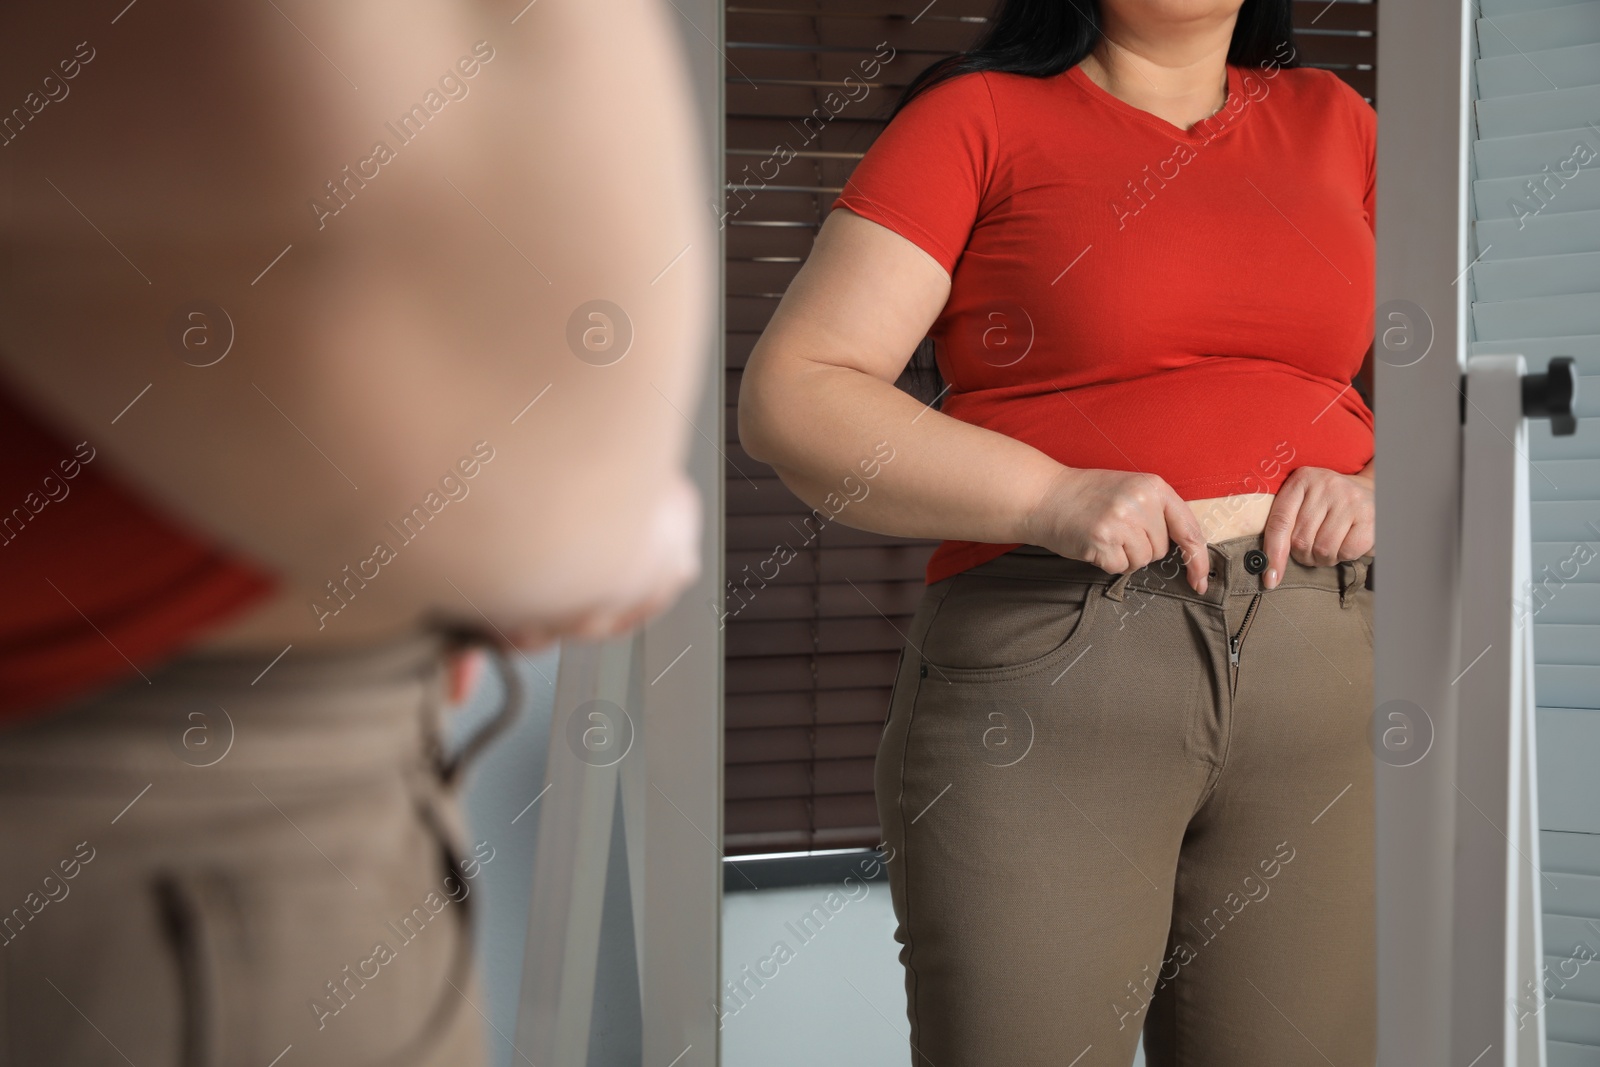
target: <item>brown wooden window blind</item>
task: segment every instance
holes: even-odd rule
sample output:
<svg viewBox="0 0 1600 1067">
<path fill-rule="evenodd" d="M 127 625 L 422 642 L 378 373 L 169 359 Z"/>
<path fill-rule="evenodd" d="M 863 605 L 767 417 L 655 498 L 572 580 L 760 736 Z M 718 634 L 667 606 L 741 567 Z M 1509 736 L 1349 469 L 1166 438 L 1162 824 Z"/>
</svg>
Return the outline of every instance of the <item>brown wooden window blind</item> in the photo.
<svg viewBox="0 0 1600 1067">
<path fill-rule="evenodd" d="M 873 791 L 873 763 L 900 649 L 923 586 L 924 566 L 936 542 L 886 537 L 819 520 L 766 466 L 749 458 L 738 446 L 735 406 L 744 363 L 849 173 L 880 130 L 902 88 L 926 65 L 977 41 L 994 0 L 777 0 L 726 7 L 726 352 L 726 576 L 733 587 L 724 598 L 726 758 L 724 848 L 727 855 L 875 846 L 880 840 Z M 1332 69 L 1370 100 L 1375 99 L 1376 5 L 1351 1 L 1297 2 L 1294 12 L 1301 63 Z"/>
</svg>

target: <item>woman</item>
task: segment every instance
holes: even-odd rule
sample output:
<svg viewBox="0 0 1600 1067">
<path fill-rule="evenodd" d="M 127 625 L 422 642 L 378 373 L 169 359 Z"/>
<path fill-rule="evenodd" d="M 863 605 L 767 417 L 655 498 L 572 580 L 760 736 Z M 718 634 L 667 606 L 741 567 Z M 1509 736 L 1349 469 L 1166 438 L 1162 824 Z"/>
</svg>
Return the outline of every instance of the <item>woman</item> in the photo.
<svg viewBox="0 0 1600 1067">
<path fill-rule="evenodd" d="M 72 12 L 35 0 L 9 11 L 7 69 L 30 72 L 29 119 L 7 126 L 0 226 L 0 971 L 0 1064 L 247 1064 L 471 1067 L 507 1050 L 487 1028 L 471 950 L 482 870 L 534 817 L 467 839 L 459 806 L 462 768 L 493 730 L 447 752 L 441 722 L 467 641 L 511 658 L 560 638 L 614 636 L 665 610 L 699 569 L 699 502 L 682 472 L 712 314 L 714 233 L 701 207 L 691 86 L 665 9 L 622 13 L 611 3 L 496 11 L 453 0 L 414 4 L 400 21 L 378 4 L 217 7 L 192 0 Z M 600 352 L 590 306 L 601 295 L 625 308 L 639 336 L 631 359 Z M 581 153 L 560 151 L 600 125 L 618 136 Z M 632 178 L 641 145 L 656 165 L 647 189 Z M 620 59 L 637 86 L 594 59 Z"/>
<path fill-rule="evenodd" d="M 1374 112 L 1333 73 L 1295 67 L 1287 1 L 1005 3 L 981 44 L 921 76 L 852 176 L 748 363 L 740 394 L 740 441 L 808 502 L 818 502 L 882 440 L 896 450 L 849 521 L 886 534 L 942 538 L 906 642 L 878 755 L 876 785 L 903 961 L 915 1064 L 1128 1064 L 1142 1029 L 1150 1065 L 1371 1064 L 1375 1043 L 1370 716 L 1373 414 L 1351 386 L 1372 337 Z M 932 337 L 947 390 L 937 411 L 893 386 L 921 339 Z"/>
</svg>

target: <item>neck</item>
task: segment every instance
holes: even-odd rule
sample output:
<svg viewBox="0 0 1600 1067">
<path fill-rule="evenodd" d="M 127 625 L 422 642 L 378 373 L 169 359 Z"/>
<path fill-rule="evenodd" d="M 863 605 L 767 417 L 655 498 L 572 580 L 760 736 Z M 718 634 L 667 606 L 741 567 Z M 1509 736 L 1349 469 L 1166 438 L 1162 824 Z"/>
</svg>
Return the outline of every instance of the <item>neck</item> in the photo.
<svg viewBox="0 0 1600 1067">
<path fill-rule="evenodd" d="M 1168 26 L 1157 30 L 1116 20 L 1108 10 L 1100 43 L 1082 63 L 1085 73 L 1102 88 L 1126 102 L 1185 129 L 1215 113 L 1224 103 L 1227 83 L 1226 58 L 1233 29 L 1234 17 L 1177 35 Z"/>
</svg>

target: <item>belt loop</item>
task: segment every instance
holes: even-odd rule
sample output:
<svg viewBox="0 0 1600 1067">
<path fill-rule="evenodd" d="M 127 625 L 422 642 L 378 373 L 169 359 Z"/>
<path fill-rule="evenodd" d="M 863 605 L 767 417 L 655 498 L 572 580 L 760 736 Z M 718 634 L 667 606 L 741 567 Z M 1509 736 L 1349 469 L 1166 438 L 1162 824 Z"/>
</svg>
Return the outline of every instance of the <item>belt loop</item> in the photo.
<svg viewBox="0 0 1600 1067">
<path fill-rule="evenodd" d="M 1114 580 L 1107 584 L 1103 595 L 1118 602 L 1123 601 L 1125 589 L 1132 576 L 1132 572 L 1127 572 L 1118 575 Z"/>
<path fill-rule="evenodd" d="M 1349 608 L 1353 602 L 1350 592 L 1362 582 L 1361 561 L 1358 559 L 1339 561 L 1338 565 L 1340 608 Z"/>
</svg>

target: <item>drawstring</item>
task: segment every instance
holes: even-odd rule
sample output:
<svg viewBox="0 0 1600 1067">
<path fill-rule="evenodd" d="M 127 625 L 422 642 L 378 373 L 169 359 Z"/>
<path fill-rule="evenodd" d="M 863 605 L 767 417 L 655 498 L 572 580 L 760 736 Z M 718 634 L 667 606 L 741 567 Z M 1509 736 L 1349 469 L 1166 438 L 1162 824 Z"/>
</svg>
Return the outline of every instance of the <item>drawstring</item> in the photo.
<svg viewBox="0 0 1600 1067">
<path fill-rule="evenodd" d="M 525 689 L 520 675 L 511 664 L 506 653 L 506 643 L 478 627 L 452 624 L 440 624 L 447 653 L 456 654 L 474 648 L 480 648 L 488 654 L 501 681 L 502 697 L 499 708 L 491 718 L 481 726 L 452 754 L 438 753 L 438 774 L 446 785 L 454 786 L 462 771 L 491 743 L 509 728 L 518 716 L 523 703 Z"/>
<path fill-rule="evenodd" d="M 163 870 L 155 874 L 150 886 L 164 935 L 175 959 L 182 1007 L 180 1067 L 210 1067 L 220 1061 L 223 1017 L 227 994 L 216 966 L 215 931 L 206 916 L 218 891 L 228 888 L 232 875 Z M 507 644 L 474 627 L 438 625 L 447 655 L 481 647 L 489 654 L 502 681 L 503 697 L 495 714 L 450 755 L 438 741 L 432 745 L 434 770 L 445 788 L 455 787 L 464 769 L 490 744 L 510 727 L 520 712 L 525 690 L 521 677 L 508 660 Z M 475 966 L 474 935 L 479 906 L 468 891 L 458 900 L 451 896 L 458 931 L 445 986 L 418 1026 L 416 1036 L 384 1063 L 382 1067 L 412 1067 L 429 1061 L 458 1023 Z M 472 879 L 465 873 L 466 854 L 433 802 L 432 788 L 413 798 L 421 819 L 436 843 L 440 871 L 465 889 Z"/>
<path fill-rule="evenodd" d="M 475 964 L 475 939 L 478 905 L 470 902 L 472 894 L 451 834 L 430 806 L 422 805 L 420 814 L 438 839 L 445 868 L 466 891 L 459 901 L 454 901 L 458 926 L 457 941 L 446 980 L 449 990 L 440 989 L 438 998 L 413 1039 L 406 1046 L 381 1063 L 378 1067 L 410 1067 L 431 1062 L 442 1041 L 451 1033 L 462 1010 L 463 1002 L 471 1006 L 465 991 L 471 983 Z"/>
<path fill-rule="evenodd" d="M 435 771 L 446 790 L 455 788 L 463 771 L 490 744 L 510 727 L 520 712 L 524 696 L 523 682 L 505 654 L 509 644 L 479 627 L 456 624 L 437 624 L 447 656 L 480 647 L 492 660 L 502 685 L 502 699 L 495 714 L 449 755 L 441 747 L 435 750 Z M 450 1033 L 460 1015 L 473 974 L 478 904 L 471 901 L 470 888 L 455 904 L 459 935 L 447 978 L 448 990 L 442 990 L 414 1040 L 381 1067 L 410 1067 L 431 1060 L 441 1041 Z M 419 798 L 418 813 L 438 842 L 444 869 L 462 888 L 468 887 L 464 851 L 430 799 Z"/>
</svg>

